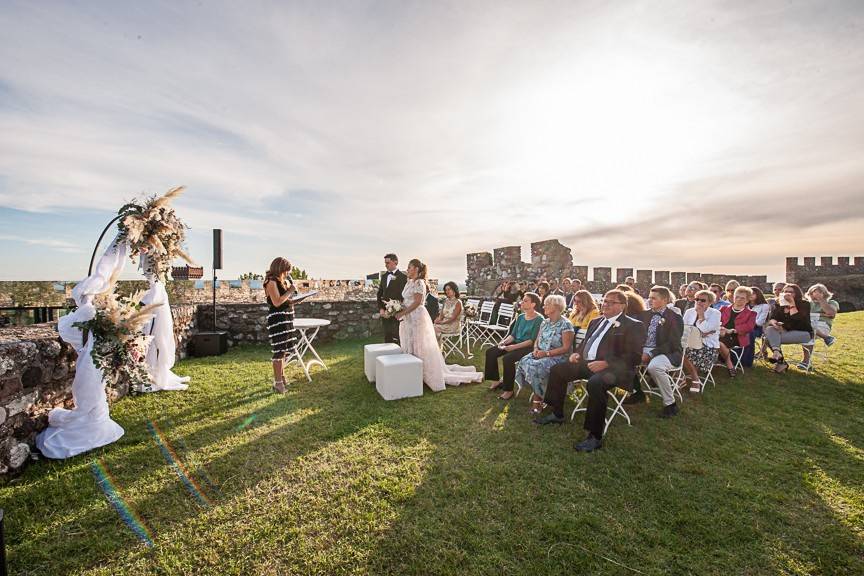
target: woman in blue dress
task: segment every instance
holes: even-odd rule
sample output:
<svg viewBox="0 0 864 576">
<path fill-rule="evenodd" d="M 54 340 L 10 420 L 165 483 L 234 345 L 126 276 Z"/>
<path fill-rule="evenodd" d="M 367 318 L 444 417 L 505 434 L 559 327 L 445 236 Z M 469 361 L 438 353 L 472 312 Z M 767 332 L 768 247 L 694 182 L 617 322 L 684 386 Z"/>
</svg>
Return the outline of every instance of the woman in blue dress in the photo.
<svg viewBox="0 0 864 576">
<path fill-rule="evenodd" d="M 546 297 L 543 307 L 547 316 L 540 326 L 539 333 L 536 339 L 533 353 L 525 356 L 520 360 L 517 368 L 516 381 L 520 386 L 529 385 L 533 388 L 532 405 L 532 413 L 538 413 L 542 411 L 543 401 L 550 372 L 553 366 L 562 362 L 566 362 L 572 351 L 574 336 L 574 328 L 570 321 L 562 315 L 566 308 L 566 299 L 560 295 L 551 295 Z"/>
</svg>

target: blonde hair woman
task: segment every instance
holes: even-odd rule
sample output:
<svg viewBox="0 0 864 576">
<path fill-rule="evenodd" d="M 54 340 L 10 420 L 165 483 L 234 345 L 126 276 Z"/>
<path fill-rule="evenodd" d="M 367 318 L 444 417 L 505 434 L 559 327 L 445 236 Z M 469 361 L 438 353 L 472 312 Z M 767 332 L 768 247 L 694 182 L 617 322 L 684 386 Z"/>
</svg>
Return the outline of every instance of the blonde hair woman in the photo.
<svg viewBox="0 0 864 576">
<path fill-rule="evenodd" d="M 576 330 L 583 329 L 587 329 L 590 322 L 599 316 L 599 311 L 591 293 L 586 290 L 579 290 L 574 295 L 572 303 L 574 308 L 569 318 L 570 321 Z"/>
<path fill-rule="evenodd" d="M 699 331 L 702 341 L 702 348 L 696 349 L 687 349 L 684 361 L 684 366 L 687 377 L 692 383 L 690 392 L 699 392 L 701 388 L 699 373 L 709 373 L 712 369 L 718 358 L 720 346 L 719 335 L 721 324 L 721 312 L 711 307 L 715 299 L 714 294 L 709 290 L 704 290 L 697 291 L 694 297 L 695 306 L 685 311 L 683 317 L 684 327 L 692 326 Z"/>
</svg>

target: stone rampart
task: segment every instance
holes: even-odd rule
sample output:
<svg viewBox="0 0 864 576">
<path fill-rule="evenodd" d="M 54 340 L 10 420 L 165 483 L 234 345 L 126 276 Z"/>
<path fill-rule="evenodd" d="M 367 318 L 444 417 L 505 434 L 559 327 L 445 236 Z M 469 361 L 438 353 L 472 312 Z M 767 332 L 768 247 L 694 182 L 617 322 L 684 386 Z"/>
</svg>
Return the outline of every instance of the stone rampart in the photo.
<svg viewBox="0 0 864 576">
<path fill-rule="evenodd" d="M 678 286 L 695 279 L 710 283 L 724 284 L 733 279 L 749 286 L 757 286 L 763 289 L 770 288 L 766 275 L 739 275 L 673 271 L 656 271 L 626 267 L 615 268 L 615 275 L 612 267 L 594 267 L 590 279 L 588 266 L 573 264 L 571 249 L 554 239 L 531 243 L 531 263 L 521 262 L 521 248 L 517 246 L 498 248 L 491 252 L 467 253 L 467 274 L 466 285 L 468 295 L 488 296 L 503 279 L 525 282 L 566 278 L 580 279 L 586 289 L 594 293 L 602 293 L 620 283 L 628 276 L 634 276 L 640 293 L 646 293 L 653 284 L 671 286 L 677 294 Z"/>
<path fill-rule="evenodd" d="M 786 257 L 786 282 L 798 284 L 805 292 L 812 284 L 823 283 L 834 295 L 834 299 L 840 303 L 841 311 L 848 311 L 864 309 L 864 257 L 837 257 L 836 265 L 832 256 L 824 256 L 819 258 L 818 265 L 816 257 L 804 257 L 802 265 L 799 257 Z"/>
</svg>

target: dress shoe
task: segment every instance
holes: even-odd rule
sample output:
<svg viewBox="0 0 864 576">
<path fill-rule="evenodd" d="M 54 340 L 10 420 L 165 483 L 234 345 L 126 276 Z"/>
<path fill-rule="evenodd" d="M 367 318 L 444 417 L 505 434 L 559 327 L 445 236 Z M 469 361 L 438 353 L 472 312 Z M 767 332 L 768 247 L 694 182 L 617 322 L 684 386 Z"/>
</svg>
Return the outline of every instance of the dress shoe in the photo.
<svg viewBox="0 0 864 576">
<path fill-rule="evenodd" d="M 647 396 L 643 391 L 639 390 L 639 391 L 632 393 L 628 398 L 624 400 L 623 404 L 627 405 L 631 405 L 645 403 L 647 402 Z"/>
<path fill-rule="evenodd" d="M 669 418 L 674 416 L 678 414 L 679 410 L 678 411 L 677 402 L 667 406 L 664 406 L 662 411 L 659 415 L 659 417 L 664 418 Z"/>
<path fill-rule="evenodd" d="M 602 448 L 602 441 L 589 435 L 586 439 L 579 443 L 574 446 L 575 450 L 582 452 L 591 452 L 598 449 Z"/>
<path fill-rule="evenodd" d="M 534 423 L 540 425 L 556 424 L 560 425 L 564 423 L 565 419 L 566 418 L 557 416 L 553 412 L 544 416 L 535 418 L 533 420 Z"/>
</svg>

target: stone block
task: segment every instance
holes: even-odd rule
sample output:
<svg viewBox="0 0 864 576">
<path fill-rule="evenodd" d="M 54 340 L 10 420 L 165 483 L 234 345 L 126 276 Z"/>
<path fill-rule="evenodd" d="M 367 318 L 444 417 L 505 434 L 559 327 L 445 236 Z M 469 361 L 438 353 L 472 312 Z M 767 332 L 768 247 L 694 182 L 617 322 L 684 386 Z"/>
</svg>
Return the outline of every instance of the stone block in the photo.
<svg viewBox="0 0 864 576">
<path fill-rule="evenodd" d="M 23 412 L 33 405 L 38 395 L 37 391 L 33 391 L 22 395 L 14 399 L 6 404 L 5 407 L 7 413 L 7 417 L 11 418 Z"/>
</svg>

